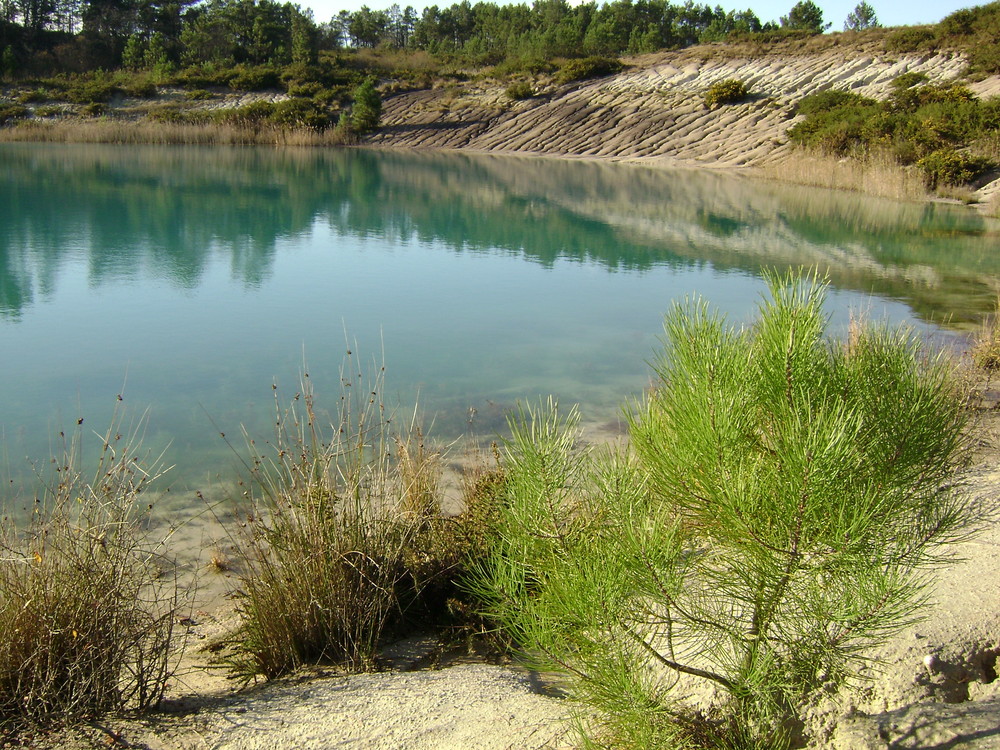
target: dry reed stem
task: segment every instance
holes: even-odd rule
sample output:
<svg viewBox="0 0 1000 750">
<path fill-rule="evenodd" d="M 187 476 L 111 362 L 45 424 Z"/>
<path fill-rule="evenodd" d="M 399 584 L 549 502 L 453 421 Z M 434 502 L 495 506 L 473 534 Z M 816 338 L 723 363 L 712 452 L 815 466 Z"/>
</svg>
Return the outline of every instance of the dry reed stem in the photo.
<svg viewBox="0 0 1000 750">
<path fill-rule="evenodd" d="M 206 145 L 239 146 L 256 145 L 310 147 L 342 145 L 348 142 L 339 130 L 332 128 L 322 131 L 300 128 L 289 128 L 273 125 L 249 126 L 215 123 L 169 123 L 107 119 L 90 120 L 34 121 L 23 122 L 14 127 L 0 129 L 0 142 L 18 142 L 91 143 L 131 145 Z"/>
<path fill-rule="evenodd" d="M 771 179 L 799 184 L 853 191 L 898 200 L 926 200 L 927 194 L 923 180 L 919 175 L 898 165 L 887 155 L 876 155 L 863 160 L 850 158 L 838 158 L 797 151 L 794 155 L 780 162 L 762 168 L 762 175 Z"/>
</svg>

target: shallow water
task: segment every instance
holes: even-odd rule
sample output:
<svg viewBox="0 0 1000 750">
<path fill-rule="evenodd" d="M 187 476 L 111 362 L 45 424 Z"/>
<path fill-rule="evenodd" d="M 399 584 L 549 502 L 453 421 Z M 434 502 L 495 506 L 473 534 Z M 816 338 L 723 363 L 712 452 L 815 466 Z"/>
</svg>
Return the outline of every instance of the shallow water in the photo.
<svg viewBox="0 0 1000 750">
<path fill-rule="evenodd" d="M 322 404 L 332 409 L 340 392 L 340 367 L 348 347 L 359 361 L 386 365 L 386 397 L 406 412 L 418 401 L 433 434 L 446 441 L 470 431 L 488 437 L 500 430 L 510 405 L 547 394 L 582 405 L 585 420 L 598 423 L 615 419 L 621 400 L 645 387 L 664 312 L 672 302 L 700 293 L 739 321 L 747 319 L 764 286 L 759 274 L 768 267 L 816 266 L 831 278 L 830 314 L 841 328 L 853 313 L 911 323 L 928 334 L 970 327 L 994 306 L 1000 277 L 1000 224 L 963 208 L 900 204 L 865 197 L 767 184 L 729 175 L 557 160 L 443 154 L 1 144 L 0 154 L 0 402 L 4 473 L 14 478 L 58 448 L 60 431 L 104 429 L 121 393 L 130 418 L 146 413 L 145 447 L 166 452 L 173 486 L 187 491 L 234 475 L 237 458 L 218 435 L 268 437 L 274 417 L 272 382 L 282 400 L 294 394 L 305 360 Z"/>
</svg>

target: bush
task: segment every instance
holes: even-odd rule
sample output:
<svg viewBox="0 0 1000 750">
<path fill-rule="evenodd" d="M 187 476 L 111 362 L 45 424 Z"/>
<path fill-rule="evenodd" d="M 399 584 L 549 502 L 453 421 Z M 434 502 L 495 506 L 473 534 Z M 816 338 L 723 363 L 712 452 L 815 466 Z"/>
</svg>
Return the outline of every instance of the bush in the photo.
<svg viewBox="0 0 1000 750">
<path fill-rule="evenodd" d="M 250 103 L 241 107 L 217 110 L 213 115 L 219 120 L 226 123 L 237 125 L 257 125 L 271 118 L 275 108 L 273 103 L 261 100 Z"/>
<path fill-rule="evenodd" d="M 937 48 L 937 35 L 933 27 L 923 26 L 903 27 L 895 29 L 887 35 L 885 45 L 887 50 L 895 52 L 922 52 L 931 51 Z"/>
<path fill-rule="evenodd" d="M 770 278 L 771 293 L 751 328 L 734 328 L 700 302 L 677 306 L 666 318 L 667 351 L 655 362 L 657 385 L 630 412 L 631 451 L 578 453 L 576 412 L 562 419 L 554 407 L 529 410 L 514 420 L 505 459 L 508 481 L 491 548 L 477 568 L 475 589 L 491 615 L 539 667 L 563 673 L 575 698 L 597 710 L 601 741 L 615 747 L 787 747 L 814 690 L 855 678 L 866 649 L 918 618 L 925 567 L 938 560 L 943 545 L 965 536 L 974 518 L 967 498 L 955 490 L 955 477 L 967 454 L 964 401 L 944 360 L 925 357 L 909 333 L 861 326 L 845 344 L 825 340 L 824 285 L 792 276 Z M 726 697 L 713 722 L 689 716 L 670 699 L 669 690 L 679 680 L 713 683 Z"/>
<path fill-rule="evenodd" d="M 875 100 L 867 98 L 855 93 L 841 90 L 831 89 L 805 97 L 797 104 L 797 113 L 803 115 L 814 115 L 832 110 L 839 107 L 850 106 L 866 106 L 876 104 Z"/>
<path fill-rule="evenodd" d="M 17 98 L 18 102 L 23 104 L 43 102 L 48 100 L 50 97 L 49 92 L 43 88 L 38 88 L 21 93 Z"/>
<path fill-rule="evenodd" d="M 593 56 L 585 58 L 570 60 L 561 67 L 555 77 L 556 83 L 563 84 L 611 75 L 619 72 L 623 69 L 623 65 L 618 59 L 598 56 Z"/>
<path fill-rule="evenodd" d="M 151 709 L 161 701 L 175 655 L 174 623 L 179 607 L 177 583 L 160 558 L 161 544 L 144 536 L 142 529 L 148 514 L 143 494 L 157 472 L 138 458 L 134 436 L 131 444 L 113 429 L 106 436 L 94 480 L 84 481 L 76 464 L 78 444 L 68 448 L 56 463 L 58 473 L 37 503 L 26 528 L 17 528 L 8 517 L 0 527 L 0 666 L 0 730 L 92 718 L 117 709 Z"/>
<path fill-rule="evenodd" d="M 505 91 L 505 95 L 512 100 L 524 100 L 533 98 L 535 94 L 533 86 L 528 81 L 520 81 L 510 84 Z"/>
<path fill-rule="evenodd" d="M 927 81 L 927 74 L 920 72 L 912 72 L 912 71 L 900 75 L 891 82 L 890 86 L 895 90 L 900 90 L 910 88 L 916 85 Z"/>
<path fill-rule="evenodd" d="M 275 103 L 268 118 L 272 122 L 283 127 L 304 127 L 319 130 L 325 129 L 329 124 L 329 115 L 311 101 L 302 99 L 290 99 Z"/>
<path fill-rule="evenodd" d="M 750 95 L 749 89 L 742 81 L 735 79 L 728 79 L 714 83 L 710 86 L 704 95 L 705 104 L 711 108 L 727 104 L 735 104 L 745 101 Z"/>
<path fill-rule="evenodd" d="M 28 117 L 30 113 L 28 109 L 22 105 L 18 104 L 0 103 L 0 127 L 11 121 Z"/>
<path fill-rule="evenodd" d="M 975 156 L 948 148 L 941 148 L 923 157 L 917 162 L 917 166 L 923 171 L 928 189 L 934 190 L 940 185 L 956 186 L 970 183 L 996 166 L 992 161 L 984 157 Z"/>
<path fill-rule="evenodd" d="M 253 92 L 280 88 L 280 79 L 278 70 L 269 66 L 258 66 L 254 67 L 238 66 L 228 75 L 227 82 L 231 90 Z"/>
<path fill-rule="evenodd" d="M 64 91 L 63 98 L 72 103 L 81 104 L 101 104 L 109 102 L 114 96 L 122 92 L 113 82 L 102 80 L 84 80 L 72 84 Z"/>
</svg>

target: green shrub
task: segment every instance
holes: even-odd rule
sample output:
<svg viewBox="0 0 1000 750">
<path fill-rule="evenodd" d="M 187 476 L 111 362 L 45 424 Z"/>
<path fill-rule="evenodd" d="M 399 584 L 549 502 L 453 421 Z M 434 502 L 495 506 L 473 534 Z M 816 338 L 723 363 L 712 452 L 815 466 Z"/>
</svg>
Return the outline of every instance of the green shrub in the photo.
<svg viewBox="0 0 1000 750">
<path fill-rule="evenodd" d="M 136 78 L 124 84 L 121 88 L 123 94 L 130 97 L 147 99 L 156 97 L 158 93 L 158 86 L 147 78 Z"/>
<path fill-rule="evenodd" d="M 194 89 L 185 93 L 185 99 L 192 101 L 204 101 L 213 99 L 215 95 L 212 92 L 205 89 Z"/>
<path fill-rule="evenodd" d="M 238 66 L 229 74 L 227 81 L 229 87 L 235 91 L 244 91 L 251 92 L 280 88 L 279 70 L 269 66 L 258 66 L 254 67 Z"/>
<path fill-rule="evenodd" d="M 221 109 L 213 113 L 215 118 L 223 122 L 239 125 L 255 125 L 270 119 L 274 111 L 274 104 L 268 101 L 261 100 L 236 108 Z"/>
<path fill-rule="evenodd" d="M 737 79 L 726 79 L 715 83 L 710 86 L 704 95 L 705 104 L 711 108 L 723 105 L 743 102 L 751 95 L 745 83 Z"/>
<path fill-rule="evenodd" d="M 618 59 L 598 56 L 589 57 L 571 60 L 562 65 L 555 77 L 557 84 L 563 84 L 611 75 L 619 72 L 623 69 L 623 65 Z"/>
<path fill-rule="evenodd" d="M 700 302 L 675 307 L 665 320 L 667 348 L 654 364 L 658 384 L 630 412 L 631 450 L 579 453 L 576 411 L 562 419 L 554 407 L 524 411 L 513 423 L 505 460 L 507 479 L 490 550 L 482 557 L 473 586 L 491 615 L 537 666 L 563 673 L 573 697 L 596 710 L 601 744 L 617 747 L 698 747 L 785 748 L 814 691 L 856 678 L 866 650 L 919 617 L 926 567 L 937 562 L 945 544 L 965 536 L 975 515 L 954 481 L 967 455 L 965 402 L 944 360 L 921 354 L 916 338 L 905 332 L 862 326 L 844 343 L 827 341 L 823 284 L 792 276 L 770 278 L 770 294 L 752 327 L 734 327 Z M 687 715 L 668 693 L 679 679 L 711 683 L 725 695 L 712 722 Z"/>
<path fill-rule="evenodd" d="M 17 97 L 18 102 L 24 104 L 42 102 L 46 101 L 51 98 L 48 91 L 43 88 L 38 88 L 23 92 Z"/>
<path fill-rule="evenodd" d="M 797 105 L 797 113 L 804 115 L 813 115 L 831 110 L 838 107 L 862 105 L 866 106 L 876 104 L 875 100 L 867 98 L 853 92 L 830 89 L 803 98 Z"/>
<path fill-rule="evenodd" d="M 121 89 L 112 81 L 101 77 L 83 78 L 71 81 L 63 93 L 63 98 L 72 103 L 82 104 L 108 103 L 114 96 L 122 93 Z"/>
<path fill-rule="evenodd" d="M 107 108 L 105 104 L 100 102 L 91 102 L 80 107 L 80 113 L 89 117 L 99 117 L 105 115 L 107 111 Z"/>
<path fill-rule="evenodd" d="M 506 97 L 512 100 L 524 100 L 533 98 L 535 94 L 534 89 L 530 82 L 524 81 L 520 81 L 511 84 L 506 88 L 505 93 Z"/>
<path fill-rule="evenodd" d="M 957 186 L 970 183 L 996 166 L 992 161 L 986 158 L 972 155 L 949 148 L 941 148 L 923 157 L 917 162 L 917 166 L 923 171 L 928 188 L 932 190 L 941 185 Z"/>
<path fill-rule="evenodd" d="M 25 118 L 30 115 L 28 108 L 20 104 L 0 103 L 0 126 L 4 125 L 13 120 Z"/>
<path fill-rule="evenodd" d="M 146 537 L 142 529 L 148 518 L 145 490 L 158 474 L 136 451 L 137 444 L 111 430 L 105 435 L 95 478 L 88 482 L 79 474 L 76 445 L 52 463 L 59 467 L 36 504 L 27 527 L 17 528 L 8 516 L 0 526 L 0 658 L 0 735 L 4 730 L 84 719 L 92 720 L 109 711 L 154 709 L 162 698 L 176 656 L 174 626 L 179 608 L 177 583 L 162 559 L 162 542 Z"/>
<path fill-rule="evenodd" d="M 927 81 L 927 75 L 922 72 L 915 72 L 911 71 L 900 75 L 891 82 L 890 86 L 895 90 L 911 88 L 916 85 Z"/>
<path fill-rule="evenodd" d="M 304 127 L 319 130 L 325 129 L 329 124 L 329 115 L 311 101 L 302 99 L 288 99 L 274 104 L 268 119 L 278 125 L 288 127 Z"/>
<path fill-rule="evenodd" d="M 885 44 L 887 51 L 902 52 L 922 52 L 931 51 L 937 48 L 937 33 L 933 27 L 925 26 L 901 27 L 890 32 L 886 38 Z"/>
<path fill-rule="evenodd" d="M 303 98 L 312 98 L 324 90 L 323 84 L 311 81 L 302 83 L 289 84 L 287 90 L 288 96 Z"/>
</svg>

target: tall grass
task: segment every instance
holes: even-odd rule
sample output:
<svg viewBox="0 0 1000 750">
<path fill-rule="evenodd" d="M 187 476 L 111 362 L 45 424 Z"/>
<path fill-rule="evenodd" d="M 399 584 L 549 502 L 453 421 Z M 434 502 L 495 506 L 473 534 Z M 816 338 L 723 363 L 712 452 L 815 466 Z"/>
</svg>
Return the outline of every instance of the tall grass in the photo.
<svg viewBox="0 0 1000 750">
<path fill-rule="evenodd" d="M 330 128 L 324 131 L 267 124 L 249 126 L 221 123 L 190 123 L 135 121 L 107 119 L 38 122 L 33 120 L 19 123 L 16 127 L 0 128 L 0 142 L 28 141 L 37 142 L 174 145 L 184 144 L 241 146 L 248 145 L 293 146 L 325 146 L 350 144 L 354 140 L 338 128 Z"/>
<path fill-rule="evenodd" d="M 900 166 L 890 154 L 880 152 L 861 159 L 836 157 L 796 150 L 790 157 L 762 168 L 760 173 L 767 178 L 798 184 L 858 192 L 896 200 L 924 200 L 928 194 L 923 177 L 916 171 Z"/>
<path fill-rule="evenodd" d="M 20 523 L 8 515 L 0 526 L 0 731 L 92 717 L 121 709 L 147 710 L 156 706 L 162 698 L 176 656 L 174 623 L 180 600 L 176 579 L 164 554 L 163 539 L 150 539 L 144 529 L 151 508 L 143 494 L 159 474 L 157 461 L 147 462 L 139 449 L 139 430 L 123 436 L 115 425 L 102 436 L 95 475 L 87 480 L 82 474 L 81 437 L 70 438 L 52 465 L 54 475 L 30 503 L 30 519 Z"/>
</svg>

